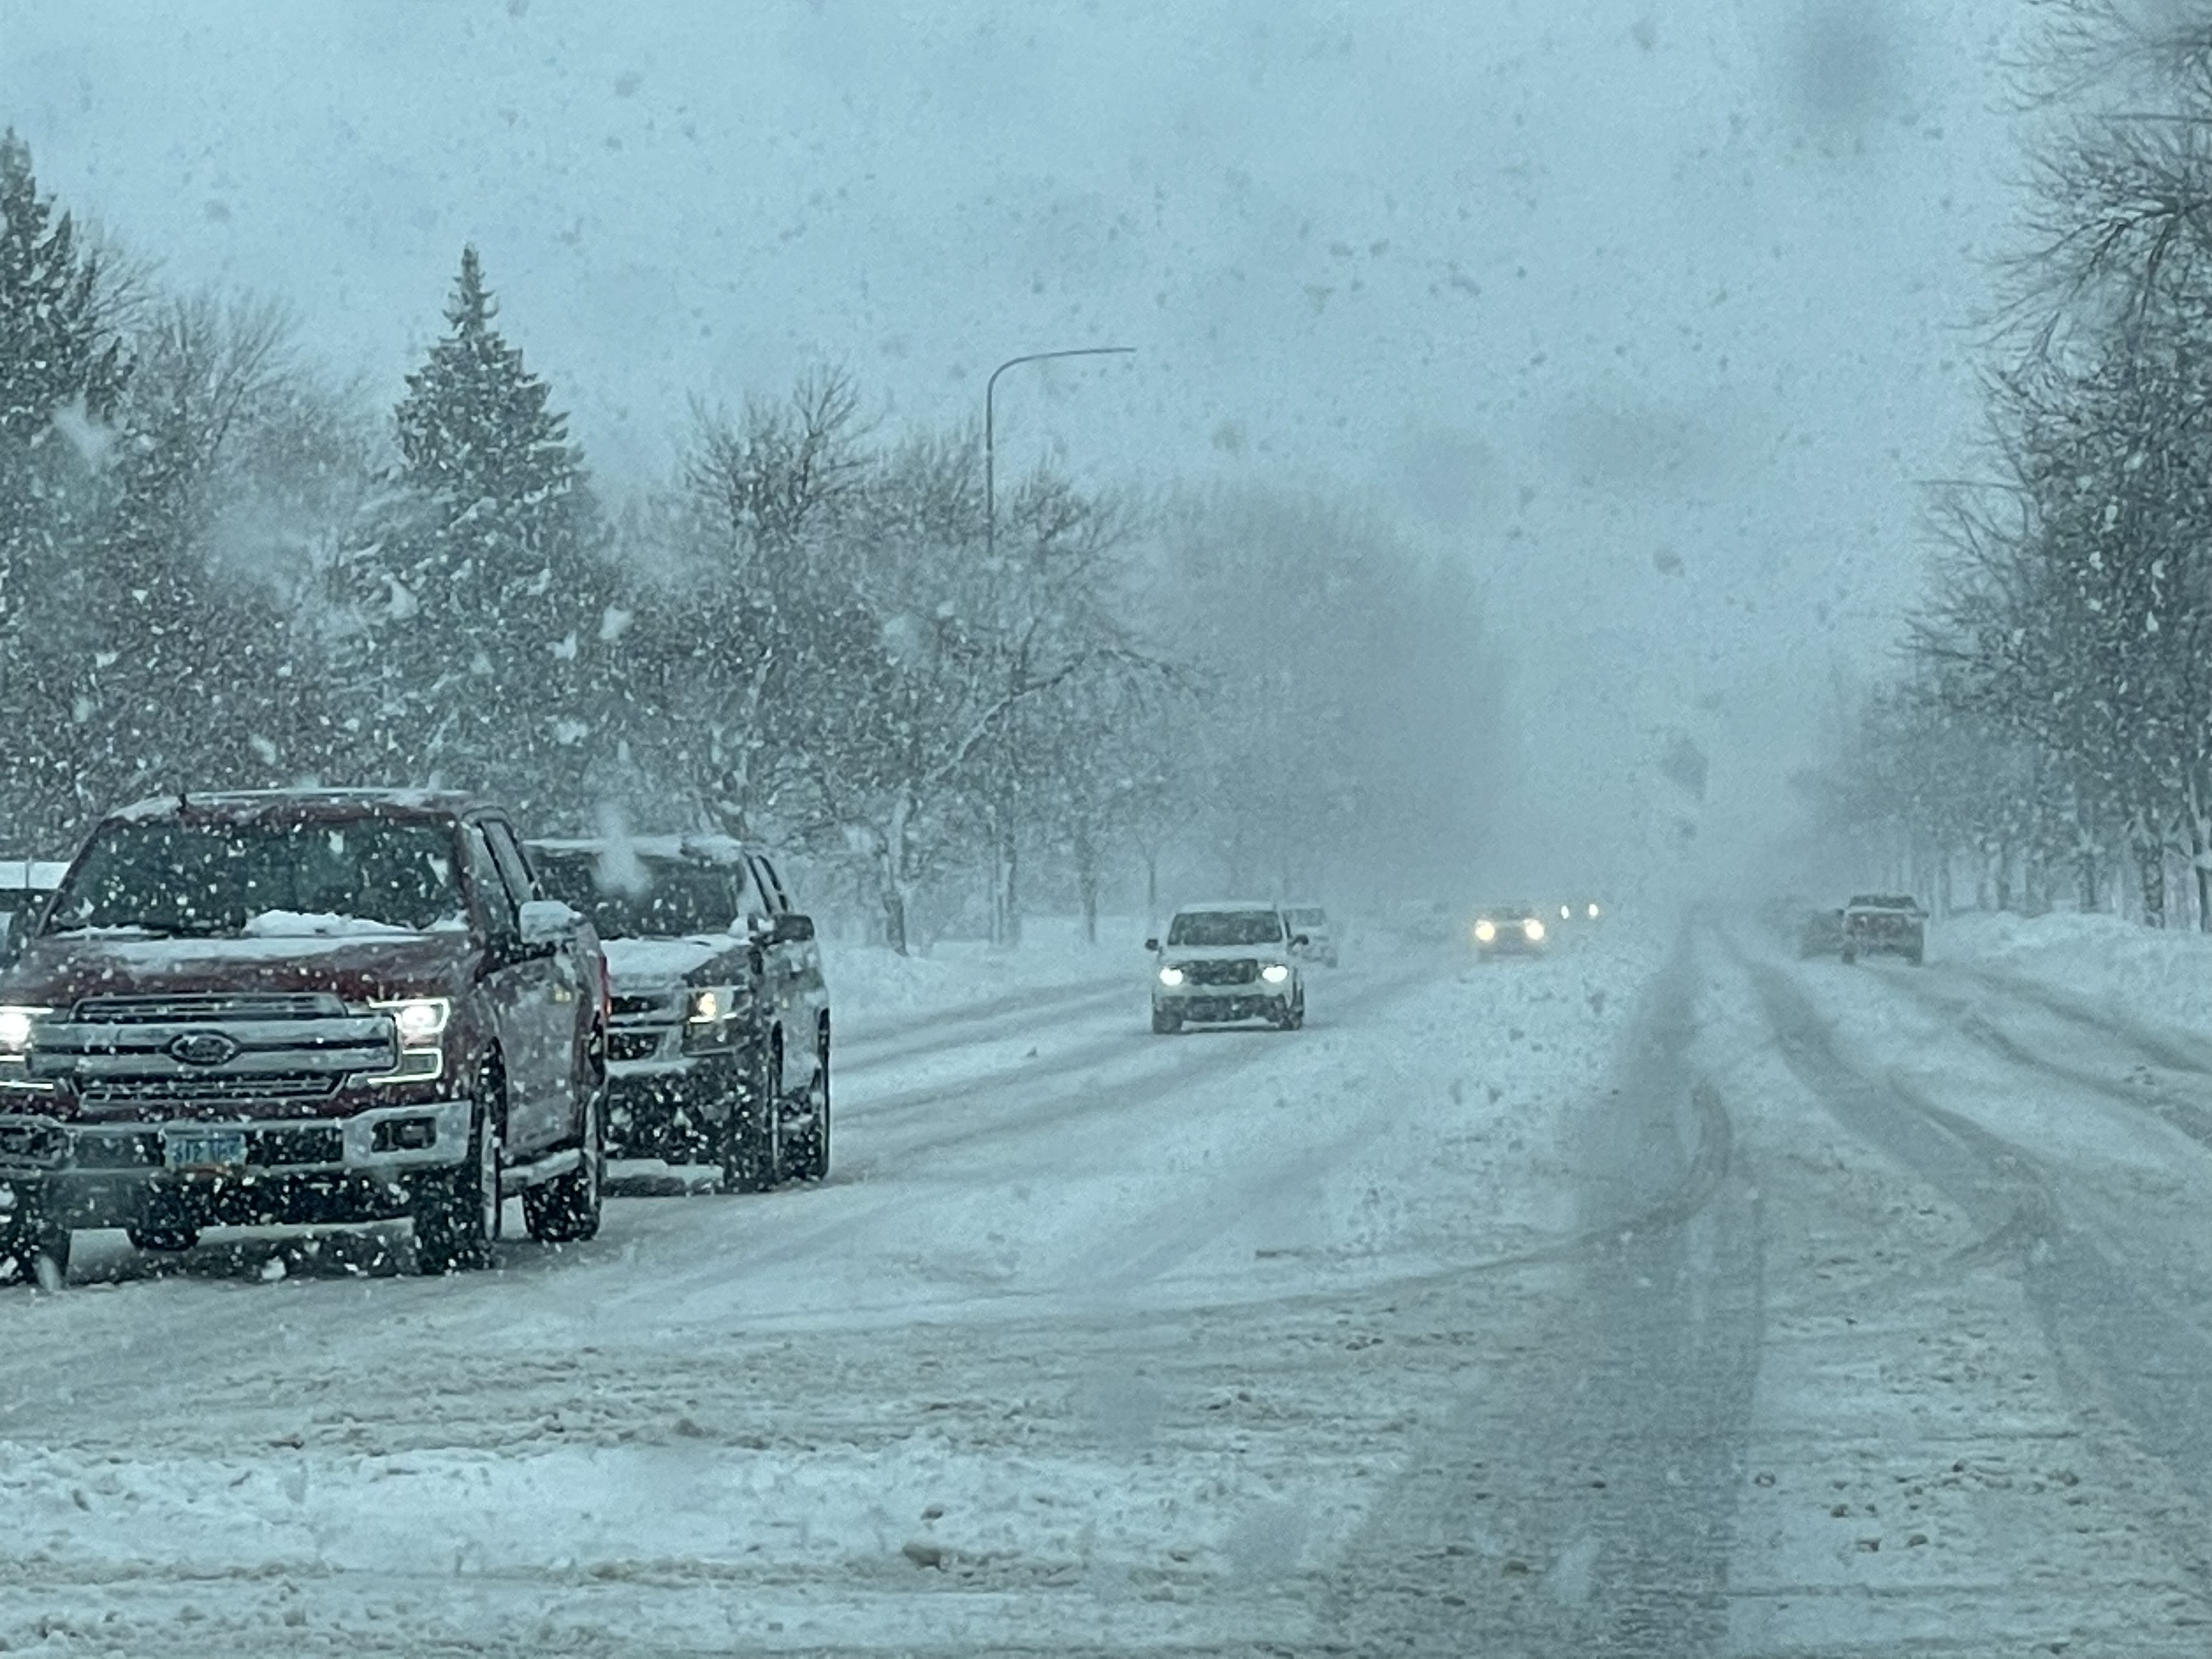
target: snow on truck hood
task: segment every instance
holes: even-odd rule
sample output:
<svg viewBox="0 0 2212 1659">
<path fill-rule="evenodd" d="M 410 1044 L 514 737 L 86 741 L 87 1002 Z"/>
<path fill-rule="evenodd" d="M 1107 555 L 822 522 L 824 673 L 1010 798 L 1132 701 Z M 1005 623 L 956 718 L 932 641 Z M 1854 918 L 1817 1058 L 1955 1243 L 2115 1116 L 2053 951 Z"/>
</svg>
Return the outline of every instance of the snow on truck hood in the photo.
<svg viewBox="0 0 2212 1659">
<path fill-rule="evenodd" d="M 610 939 L 601 942 L 611 976 L 617 988 L 641 988 L 683 982 L 687 975 L 744 944 L 738 937 L 726 933 L 670 939 Z"/>
<path fill-rule="evenodd" d="M 85 995 L 239 990 L 331 991 L 349 1000 L 392 995 L 442 994 L 458 988 L 474 956 L 465 930 L 445 932 L 188 938 L 86 933 L 43 935 L 31 940 L 20 958 L 0 978 L 0 1001 L 64 1006 Z"/>
</svg>

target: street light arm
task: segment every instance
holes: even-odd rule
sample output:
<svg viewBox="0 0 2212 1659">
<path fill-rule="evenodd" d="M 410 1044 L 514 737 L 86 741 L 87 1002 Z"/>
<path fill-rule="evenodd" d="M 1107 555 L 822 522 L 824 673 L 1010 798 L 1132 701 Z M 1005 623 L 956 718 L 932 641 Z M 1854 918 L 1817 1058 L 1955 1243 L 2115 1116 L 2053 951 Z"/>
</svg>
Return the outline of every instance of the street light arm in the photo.
<svg viewBox="0 0 2212 1659">
<path fill-rule="evenodd" d="M 1107 346 L 1059 349 L 1018 356 L 999 364 L 987 379 L 986 400 L 986 526 L 987 558 L 995 557 L 994 405 L 996 380 L 1009 368 L 1024 364 L 1056 359 L 1115 355 L 1134 355 L 1138 348 L 1125 346 Z"/>
</svg>

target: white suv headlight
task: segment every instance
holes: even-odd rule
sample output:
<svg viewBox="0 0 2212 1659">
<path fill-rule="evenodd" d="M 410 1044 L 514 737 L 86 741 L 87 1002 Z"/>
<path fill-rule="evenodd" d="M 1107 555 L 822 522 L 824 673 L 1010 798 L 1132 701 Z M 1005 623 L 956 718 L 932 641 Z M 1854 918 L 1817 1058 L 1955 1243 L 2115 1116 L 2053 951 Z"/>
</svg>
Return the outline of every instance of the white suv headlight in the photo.
<svg viewBox="0 0 2212 1659">
<path fill-rule="evenodd" d="M 1269 984 L 1277 985 L 1284 983 L 1290 978 L 1291 970 L 1287 965 L 1280 963 L 1270 963 L 1262 967 L 1261 973 L 1261 979 Z"/>
<path fill-rule="evenodd" d="M 1179 986 L 1183 983 L 1186 977 L 1182 968 L 1168 964 L 1158 970 L 1158 979 L 1162 984 L 1171 987 Z"/>
</svg>

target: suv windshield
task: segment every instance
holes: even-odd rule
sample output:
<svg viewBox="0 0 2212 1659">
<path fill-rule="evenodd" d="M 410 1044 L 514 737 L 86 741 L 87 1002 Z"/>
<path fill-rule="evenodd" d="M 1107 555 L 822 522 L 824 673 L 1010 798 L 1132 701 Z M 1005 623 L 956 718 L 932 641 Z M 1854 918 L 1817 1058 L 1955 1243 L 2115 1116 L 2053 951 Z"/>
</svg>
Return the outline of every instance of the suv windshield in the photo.
<svg viewBox="0 0 2212 1659">
<path fill-rule="evenodd" d="M 455 872 L 452 832 L 441 823 L 369 818 L 345 822 L 214 823 L 163 822 L 112 824 L 102 829 L 63 887 L 45 923 L 45 934 L 109 929 L 204 936 L 234 936 L 252 933 L 417 931 L 463 925 L 464 905 Z"/>
<path fill-rule="evenodd" d="M 1281 920 L 1273 909 L 1230 912 L 1196 912 L 1180 914 L 1172 921 L 1168 942 L 1171 945 L 1198 947 L 1249 945 L 1281 942 L 1283 936 Z"/>
<path fill-rule="evenodd" d="M 548 896 L 565 901 L 587 916 L 601 939 L 675 937 L 725 932 L 742 913 L 745 881 L 738 866 L 657 858 L 638 859 L 620 881 L 598 854 L 537 852 L 532 861 Z"/>
</svg>

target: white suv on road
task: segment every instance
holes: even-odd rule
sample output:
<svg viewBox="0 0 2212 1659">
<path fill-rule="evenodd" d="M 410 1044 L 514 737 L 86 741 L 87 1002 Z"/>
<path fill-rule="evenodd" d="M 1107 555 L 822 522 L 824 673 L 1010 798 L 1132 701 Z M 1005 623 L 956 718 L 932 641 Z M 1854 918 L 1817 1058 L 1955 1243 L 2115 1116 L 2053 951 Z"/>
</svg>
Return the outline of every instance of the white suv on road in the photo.
<svg viewBox="0 0 2212 1659">
<path fill-rule="evenodd" d="M 1158 1034 L 1172 1034 L 1187 1024 L 1224 1024 L 1264 1019 L 1281 1030 L 1297 1030 L 1304 1022 L 1305 1000 L 1297 954 L 1309 942 L 1304 934 L 1294 933 L 1279 907 L 1269 902 L 1217 902 L 1184 907 L 1172 918 L 1164 945 L 1156 938 L 1146 942 L 1157 958 L 1152 987 L 1152 1029 Z"/>
</svg>

